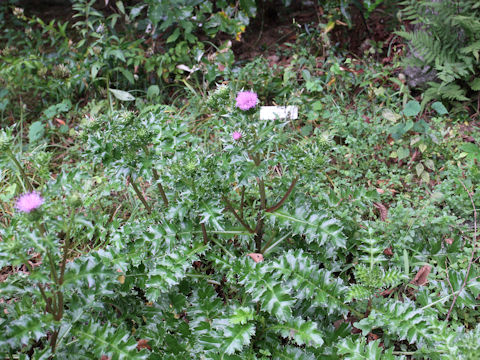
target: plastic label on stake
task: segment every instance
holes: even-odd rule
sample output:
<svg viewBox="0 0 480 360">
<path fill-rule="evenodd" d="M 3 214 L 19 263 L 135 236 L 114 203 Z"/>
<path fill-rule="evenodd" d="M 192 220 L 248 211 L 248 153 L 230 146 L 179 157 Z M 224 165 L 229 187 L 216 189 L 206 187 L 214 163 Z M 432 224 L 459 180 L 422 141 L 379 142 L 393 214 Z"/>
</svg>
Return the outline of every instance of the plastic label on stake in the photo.
<svg viewBox="0 0 480 360">
<path fill-rule="evenodd" d="M 289 119 L 293 120 L 298 118 L 298 106 L 262 106 L 260 109 L 260 120 L 273 120 L 277 118 L 282 119 Z"/>
</svg>

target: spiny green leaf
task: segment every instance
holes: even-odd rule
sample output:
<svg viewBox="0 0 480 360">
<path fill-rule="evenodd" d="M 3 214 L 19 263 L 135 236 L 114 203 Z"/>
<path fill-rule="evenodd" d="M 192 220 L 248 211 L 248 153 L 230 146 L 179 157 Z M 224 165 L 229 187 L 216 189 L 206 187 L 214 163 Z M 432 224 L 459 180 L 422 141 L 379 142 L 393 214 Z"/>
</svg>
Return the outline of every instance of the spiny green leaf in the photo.
<svg viewBox="0 0 480 360">
<path fill-rule="evenodd" d="M 251 340 L 251 338 L 255 332 L 255 324 L 247 324 L 243 325 L 239 324 L 234 325 L 226 328 L 224 332 L 225 337 L 223 347 L 222 345 L 221 353 L 230 355 L 240 350 L 245 346 L 249 344 Z"/>
<path fill-rule="evenodd" d="M 306 321 L 301 318 L 295 318 L 290 320 L 283 324 L 274 325 L 272 330 L 280 332 L 281 336 L 285 338 L 292 339 L 296 344 L 301 346 L 305 344 L 308 346 L 320 347 L 323 343 L 322 334 L 317 328 L 317 324 L 311 321 Z"/>
</svg>

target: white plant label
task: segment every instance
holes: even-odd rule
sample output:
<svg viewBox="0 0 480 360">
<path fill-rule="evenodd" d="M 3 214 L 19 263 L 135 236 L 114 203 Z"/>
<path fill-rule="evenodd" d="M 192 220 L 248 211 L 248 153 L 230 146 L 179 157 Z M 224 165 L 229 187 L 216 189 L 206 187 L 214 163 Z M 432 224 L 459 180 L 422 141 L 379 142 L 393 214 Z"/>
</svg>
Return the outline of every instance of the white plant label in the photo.
<svg viewBox="0 0 480 360">
<path fill-rule="evenodd" d="M 260 111 L 260 120 L 273 120 L 277 118 L 282 119 L 298 119 L 298 106 L 261 106 Z"/>
</svg>

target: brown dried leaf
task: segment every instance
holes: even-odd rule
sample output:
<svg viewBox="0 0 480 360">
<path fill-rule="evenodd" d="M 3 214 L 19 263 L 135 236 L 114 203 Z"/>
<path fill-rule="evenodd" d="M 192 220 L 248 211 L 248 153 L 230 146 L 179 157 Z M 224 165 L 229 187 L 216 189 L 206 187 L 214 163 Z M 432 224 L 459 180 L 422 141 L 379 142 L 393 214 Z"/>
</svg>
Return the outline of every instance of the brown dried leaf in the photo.
<svg viewBox="0 0 480 360">
<path fill-rule="evenodd" d="M 146 349 L 151 350 L 151 348 L 148 344 L 148 340 L 146 339 L 141 339 L 137 341 L 137 350 Z"/>
<path fill-rule="evenodd" d="M 385 248 L 383 252 L 384 255 L 387 256 L 393 256 L 393 251 L 391 247 L 387 247 L 389 248 Z"/>
<path fill-rule="evenodd" d="M 378 202 L 373 203 L 373 204 L 379 211 L 381 220 L 385 222 L 388 216 L 388 209 L 382 204 Z"/>
<path fill-rule="evenodd" d="M 263 255 L 260 253 L 250 253 L 246 255 L 249 256 L 257 263 L 262 262 L 264 259 Z"/>
<path fill-rule="evenodd" d="M 422 286 L 426 284 L 428 280 L 428 276 L 431 270 L 431 266 L 429 265 L 424 265 L 417 273 L 411 283 L 418 286 Z"/>
<path fill-rule="evenodd" d="M 341 325 L 346 322 L 344 319 L 338 319 L 340 320 L 336 320 L 333 324 L 335 329 L 338 330 Z"/>
</svg>

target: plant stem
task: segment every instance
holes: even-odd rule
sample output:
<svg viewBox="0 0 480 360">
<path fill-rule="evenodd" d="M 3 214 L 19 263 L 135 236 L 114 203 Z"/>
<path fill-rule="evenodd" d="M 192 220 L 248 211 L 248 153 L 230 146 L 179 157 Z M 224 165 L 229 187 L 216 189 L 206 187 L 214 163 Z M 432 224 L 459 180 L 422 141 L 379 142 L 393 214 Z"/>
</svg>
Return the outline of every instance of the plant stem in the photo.
<svg viewBox="0 0 480 360">
<path fill-rule="evenodd" d="M 266 210 L 267 206 L 266 194 L 264 181 L 262 177 L 257 177 L 257 182 L 259 187 L 260 199 L 260 210 L 257 216 L 257 222 L 255 230 L 255 236 L 254 241 L 255 239 L 256 252 L 259 253 L 261 252 L 262 244 L 263 232 L 264 220 L 264 216 L 263 212 Z M 258 154 L 253 157 L 256 167 L 260 166 L 261 160 Z"/>
<path fill-rule="evenodd" d="M 261 253 L 262 244 L 263 232 L 264 219 L 261 211 L 260 211 L 257 216 L 257 224 L 255 230 L 255 238 L 254 236 L 256 251 L 257 253 Z"/>
<path fill-rule="evenodd" d="M 160 177 L 158 172 L 153 166 L 152 168 L 152 172 L 155 182 L 156 182 L 158 191 L 159 191 L 163 201 L 166 207 L 168 207 L 169 203 L 163 187 L 160 181 Z M 144 151 L 147 156 L 150 156 L 150 151 L 147 146 L 143 146 Z"/>
<path fill-rule="evenodd" d="M 153 176 L 156 182 L 158 191 L 159 191 L 164 203 L 167 208 L 169 205 L 168 199 L 166 195 L 163 187 L 160 181 L 160 178 L 158 173 L 156 169 L 154 167 L 152 170 Z"/>
<path fill-rule="evenodd" d="M 151 213 L 151 209 L 143 195 L 136 184 L 135 183 L 133 179 L 131 177 L 130 182 L 130 183 L 135 192 L 137 196 L 143 204 L 149 214 Z"/>
<path fill-rule="evenodd" d="M 106 82 L 107 90 L 106 88 L 109 105 L 110 113 L 113 113 L 113 105 L 110 90 L 109 86 L 110 86 L 109 74 L 107 72 L 106 78 Z"/>
<path fill-rule="evenodd" d="M 47 313 L 51 313 L 51 308 L 49 304 L 49 300 L 45 292 L 43 285 L 39 283 L 38 285 L 41 295 L 44 300 L 46 304 L 46 311 Z M 30 274 L 33 272 L 33 268 L 27 260 L 22 258 L 23 261 L 24 259 L 24 263 L 28 270 L 29 270 Z"/>
<path fill-rule="evenodd" d="M 240 211 L 240 217 L 243 218 L 244 199 L 245 191 L 245 186 L 242 186 L 241 194 Z"/>
<path fill-rule="evenodd" d="M 293 190 L 299 178 L 298 174 L 292 181 L 291 185 L 290 186 L 285 194 L 279 202 L 275 205 L 267 209 L 266 212 L 273 212 L 279 209 L 287 199 Z"/>
<path fill-rule="evenodd" d="M 224 196 L 222 196 L 222 198 L 226 205 L 226 207 L 235 217 L 244 227 L 244 228 L 252 234 L 256 232 L 246 223 L 242 217 L 240 217 L 231 204 L 228 199 Z"/>
<path fill-rule="evenodd" d="M 257 180 L 259 187 L 260 196 L 261 200 L 261 210 L 265 210 L 267 206 L 265 187 L 265 186 L 263 178 L 259 177 Z"/>
<path fill-rule="evenodd" d="M 208 243 L 208 237 L 205 225 L 204 223 L 199 224 L 201 225 L 203 240 L 204 240 L 204 244 L 207 245 Z"/>
</svg>

